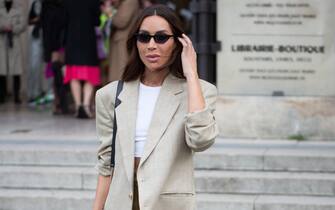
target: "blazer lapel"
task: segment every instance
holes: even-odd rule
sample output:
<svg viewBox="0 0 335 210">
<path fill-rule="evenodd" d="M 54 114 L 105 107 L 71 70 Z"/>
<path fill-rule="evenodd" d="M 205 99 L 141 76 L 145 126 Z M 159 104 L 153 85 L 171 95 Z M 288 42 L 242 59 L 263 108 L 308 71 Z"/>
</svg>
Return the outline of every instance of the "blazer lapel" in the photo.
<svg viewBox="0 0 335 210">
<path fill-rule="evenodd" d="M 129 82 L 125 82 L 123 89 L 118 97 L 121 103 L 116 109 L 117 129 L 117 135 L 120 142 L 121 151 L 124 162 L 126 173 L 130 184 L 132 185 L 133 181 L 134 167 L 134 143 L 136 120 L 137 112 L 138 96 L 138 92 L 139 80 Z"/>
<path fill-rule="evenodd" d="M 141 159 L 139 167 L 143 164 L 158 143 L 161 137 L 167 128 L 172 118 L 176 112 L 178 107 L 180 103 L 180 97 L 177 95 L 183 91 L 183 89 L 181 80 L 169 74 L 164 81 L 158 98 L 156 103 L 154 113 L 150 125 L 148 132 L 147 138 L 143 153 Z"/>
</svg>

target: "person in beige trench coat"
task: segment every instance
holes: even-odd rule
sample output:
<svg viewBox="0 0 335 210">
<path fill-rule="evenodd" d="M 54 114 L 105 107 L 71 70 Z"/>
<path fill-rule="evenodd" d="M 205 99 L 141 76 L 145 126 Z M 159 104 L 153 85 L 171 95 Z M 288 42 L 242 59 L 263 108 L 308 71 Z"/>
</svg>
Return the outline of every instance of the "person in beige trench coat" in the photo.
<svg viewBox="0 0 335 210">
<path fill-rule="evenodd" d="M 112 28 L 110 42 L 110 50 L 109 61 L 110 65 L 109 70 L 109 81 L 115 81 L 121 79 L 124 69 L 128 59 L 128 55 L 126 47 L 126 43 L 128 34 L 133 24 L 140 9 L 138 0 L 112 0 L 112 2 L 119 2 L 114 4 L 116 4 L 117 12 L 112 17 Z"/>
<path fill-rule="evenodd" d="M 20 34 L 23 33 L 26 28 L 28 22 L 24 12 L 24 8 L 22 4 L 19 0 L 0 0 L 0 74 L 2 86 L 7 85 L 5 85 L 7 76 L 14 76 L 14 88 L 15 102 L 20 102 L 18 97 L 20 86 L 20 76 L 23 72 L 23 64 L 22 45 L 20 37 Z M 6 3 L 10 2 L 11 8 L 7 12 Z M 4 87 L 0 87 L 2 92 Z M 1 93 L 2 95 L 7 93 Z"/>
<path fill-rule="evenodd" d="M 19 95 L 21 83 L 21 78 L 20 77 L 23 72 L 23 64 L 22 45 L 20 37 L 20 34 L 24 32 L 28 23 L 24 11 L 24 5 L 18 0 L 0 0 L 0 81 L 1 84 L 0 89 L 0 101 L 5 100 L 6 92 L 6 76 L 13 76 L 15 102 L 20 103 Z M 8 12 L 5 4 L 10 5 L 10 9 Z"/>
<path fill-rule="evenodd" d="M 125 84 L 118 98 L 121 102 L 114 112 L 114 104 L 116 93 L 117 81 L 113 82 L 98 90 L 96 97 L 96 123 L 98 136 L 101 144 L 98 150 L 98 160 L 97 167 L 99 174 L 95 200 L 93 210 L 196 210 L 196 203 L 194 177 L 193 154 L 207 149 L 213 144 L 218 133 L 218 127 L 215 120 L 215 107 L 217 95 L 217 91 L 215 86 L 198 78 L 196 59 L 196 54 L 191 41 L 183 32 L 178 19 L 172 11 L 165 6 L 158 5 L 144 9 L 134 26 L 129 35 L 128 44 L 131 54 L 128 64 L 122 78 Z M 161 88 L 156 100 L 151 121 L 146 134 L 146 142 L 140 157 L 136 156 L 137 126 L 146 120 L 138 117 L 141 109 L 140 99 L 143 93 L 140 87 L 144 85 Z M 111 169 L 111 147 L 114 116 L 117 120 L 117 131 L 115 147 L 115 166 Z"/>
</svg>

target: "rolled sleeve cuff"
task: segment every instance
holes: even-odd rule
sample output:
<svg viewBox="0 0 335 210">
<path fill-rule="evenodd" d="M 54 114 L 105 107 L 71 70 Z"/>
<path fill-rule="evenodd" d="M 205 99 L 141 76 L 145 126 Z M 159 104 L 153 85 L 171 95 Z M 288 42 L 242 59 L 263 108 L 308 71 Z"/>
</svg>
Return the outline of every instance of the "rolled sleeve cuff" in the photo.
<svg viewBox="0 0 335 210">
<path fill-rule="evenodd" d="M 109 167 L 105 167 L 98 163 L 97 163 L 95 167 L 95 168 L 99 174 L 99 175 L 106 176 L 111 176 L 113 172 L 113 171 L 114 170 Z"/>
<path fill-rule="evenodd" d="M 189 113 L 185 116 L 186 124 L 199 125 L 206 125 L 210 124 L 213 120 L 214 117 L 209 107 L 207 106 L 202 110 L 201 110 L 194 112 Z"/>
</svg>

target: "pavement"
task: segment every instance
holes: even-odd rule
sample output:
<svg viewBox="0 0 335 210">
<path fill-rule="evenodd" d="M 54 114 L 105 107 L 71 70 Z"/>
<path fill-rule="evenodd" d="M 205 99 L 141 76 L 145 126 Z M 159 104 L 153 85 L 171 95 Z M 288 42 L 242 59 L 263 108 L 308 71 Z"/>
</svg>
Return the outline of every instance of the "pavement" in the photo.
<svg viewBox="0 0 335 210">
<path fill-rule="evenodd" d="M 52 112 L 51 104 L 39 106 L 30 106 L 26 104 L 16 105 L 13 103 L 8 103 L 4 104 L 0 104 L 0 141 L 3 143 L 10 142 L 27 143 L 35 141 L 36 142 L 41 142 L 45 141 L 49 142 L 60 143 L 64 142 L 96 144 L 98 143 L 97 138 L 95 124 L 95 119 L 78 119 L 71 115 L 53 115 Z M 248 138 L 239 139 L 220 137 L 218 137 L 214 147 L 226 147 L 231 148 L 238 147 L 242 144 L 244 148 L 259 148 L 261 144 L 262 148 L 272 147 L 281 148 L 316 148 L 335 149 L 335 143 L 332 141 L 304 141 L 275 139 L 246 139 Z M 224 143 L 220 141 L 224 139 Z"/>
<path fill-rule="evenodd" d="M 68 140 L 75 141 L 97 141 L 95 125 L 95 119 L 79 119 L 75 118 L 71 115 L 52 115 L 51 104 L 42 106 L 32 107 L 24 104 L 20 105 L 16 105 L 12 103 L 0 104 L 0 141 L 8 141 L 12 140 L 31 141 L 39 140 L 48 141 L 64 141 Z"/>
</svg>

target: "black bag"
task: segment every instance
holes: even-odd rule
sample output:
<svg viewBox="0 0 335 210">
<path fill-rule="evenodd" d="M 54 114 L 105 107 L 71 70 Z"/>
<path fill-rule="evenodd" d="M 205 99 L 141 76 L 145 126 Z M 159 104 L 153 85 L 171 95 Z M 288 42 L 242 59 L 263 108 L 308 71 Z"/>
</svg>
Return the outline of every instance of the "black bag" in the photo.
<svg viewBox="0 0 335 210">
<path fill-rule="evenodd" d="M 113 128 L 113 132 L 111 148 L 112 148 L 111 155 L 111 167 L 112 169 L 115 165 L 115 143 L 117 128 L 116 115 L 115 110 L 117 107 L 121 102 L 118 98 L 119 95 L 123 88 L 123 82 L 124 81 L 120 80 L 118 82 L 116 94 L 115 101 L 114 113 Z"/>
</svg>

